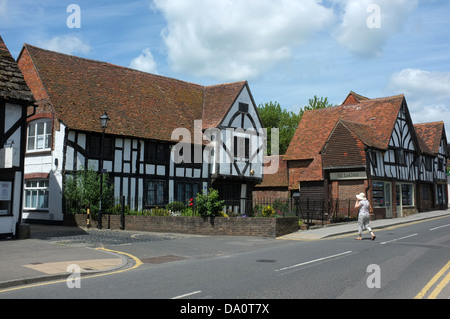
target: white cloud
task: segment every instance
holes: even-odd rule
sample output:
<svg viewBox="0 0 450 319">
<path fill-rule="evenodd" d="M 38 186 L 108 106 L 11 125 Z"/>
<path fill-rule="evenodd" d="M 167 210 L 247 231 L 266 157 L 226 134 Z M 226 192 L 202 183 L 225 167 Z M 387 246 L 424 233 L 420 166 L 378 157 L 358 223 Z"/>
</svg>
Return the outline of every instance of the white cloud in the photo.
<svg viewBox="0 0 450 319">
<path fill-rule="evenodd" d="M 154 8 L 162 12 L 168 24 L 162 34 L 167 47 L 169 60 L 174 70 L 180 72 L 185 72 L 198 76 L 204 76 L 222 80 L 240 80 L 253 78 L 267 71 L 280 62 L 291 58 L 293 49 L 330 24 L 334 17 L 332 9 L 326 8 L 314 0 L 193 0 L 154 0 Z"/>
<path fill-rule="evenodd" d="M 336 40 L 350 51 L 359 56 L 372 58 L 381 56 L 383 52 L 383 48 L 391 36 L 401 32 L 409 15 L 418 6 L 418 0 L 335 0 L 334 2 L 337 6 L 341 6 L 343 11 L 342 16 L 342 21 L 333 33 Z"/>
<path fill-rule="evenodd" d="M 390 81 L 390 88 L 400 90 L 408 97 L 425 102 L 430 99 L 437 102 L 443 102 L 450 101 L 450 72 L 432 72 L 424 70 L 408 68 L 400 71 L 393 74 Z"/>
<path fill-rule="evenodd" d="M 49 40 L 39 42 L 39 46 L 49 50 L 67 54 L 74 54 L 78 53 L 87 54 L 91 52 L 91 47 L 83 42 L 80 38 L 75 36 L 67 35 L 65 36 L 56 36 Z"/>
<path fill-rule="evenodd" d="M 156 74 L 158 74 L 157 70 L 157 66 L 152 53 L 149 48 L 147 48 L 143 50 L 141 55 L 134 59 L 132 61 L 129 67 L 138 70 L 145 72 Z"/>
<path fill-rule="evenodd" d="M 393 74 L 390 80 L 389 87 L 390 92 L 404 93 L 414 122 L 419 123 L 440 121 L 444 120 L 447 132 L 450 132 L 450 72 L 432 72 L 424 70 L 408 68 L 400 71 Z"/>
</svg>

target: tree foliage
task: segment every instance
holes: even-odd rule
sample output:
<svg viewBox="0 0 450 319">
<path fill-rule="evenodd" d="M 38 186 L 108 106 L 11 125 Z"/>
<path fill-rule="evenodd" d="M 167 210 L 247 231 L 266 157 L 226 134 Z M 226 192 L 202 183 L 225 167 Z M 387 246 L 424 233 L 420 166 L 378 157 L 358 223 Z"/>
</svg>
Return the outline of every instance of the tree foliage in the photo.
<svg viewBox="0 0 450 319">
<path fill-rule="evenodd" d="M 272 149 L 271 128 L 279 128 L 279 154 L 284 154 L 286 151 L 298 125 L 300 119 L 299 115 L 281 108 L 280 104 L 277 102 L 269 102 L 259 106 L 258 109 L 259 114 L 262 121 L 263 127 L 267 128 L 267 154 L 272 156 Z"/>
<path fill-rule="evenodd" d="M 300 109 L 300 114 L 299 112 L 300 120 L 303 115 L 305 111 L 319 109 L 332 107 L 333 105 L 330 103 L 329 102 L 327 97 L 322 97 L 319 99 L 315 94 L 314 98 L 310 99 L 309 100 L 309 104 Z"/>
<path fill-rule="evenodd" d="M 315 97 L 309 100 L 309 104 L 300 109 L 299 113 L 297 114 L 291 111 L 288 111 L 282 108 L 278 102 L 270 102 L 259 105 L 258 110 L 260 117 L 262 121 L 263 127 L 267 128 L 267 155 L 277 155 L 272 153 L 272 136 L 271 128 L 279 128 L 279 154 L 282 155 L 286 152 L 302 117 L 305 111 L 331 107 L 332 105 L 328 100 L 328 98 L 313 96 Z"/>
<path fill-rule="evenodd" d="M 92 214 L 96 214 L 99 210 L 100 194 L 100 173 L 91 168 L 86 170 L 82 168 L 73 176 L 66 176 L 65 188 L 64 189 L 64 194 L 69 210 L 73 213 L 79 213 L 78 209 L 84 209 L 89 206 Z M 113 185 L 110 185 L 108 178 L 108 174 L 104 174 L 103 177 L 102 208 L 105 210 L 113 206 L 114 199 L 113 196 Z"/>
<path fill-rule="evenodd" d="M 220 211 L 221 211 L 224 204 L 224 200 L 219 200 L 219 194 L 217 190 L 211 188 L 206 195 L 201 192 L 197 194 L 196 201 L 196 207 L 200 215 L 204 218 L 210 217 L 214 217 L 218 216 Z"/>
</svg>

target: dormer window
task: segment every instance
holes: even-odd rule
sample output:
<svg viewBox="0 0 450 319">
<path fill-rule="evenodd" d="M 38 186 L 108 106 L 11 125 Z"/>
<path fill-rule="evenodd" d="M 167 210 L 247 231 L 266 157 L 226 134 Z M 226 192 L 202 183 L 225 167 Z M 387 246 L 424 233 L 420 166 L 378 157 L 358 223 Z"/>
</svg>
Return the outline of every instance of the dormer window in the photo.
<svg viewBox="0 0 450 319">
<path fill-rule="evenodd" d="M 50 151 L 52 146 L 52 119 L 41 119 L 29 123 L 27 133 L 27 152 Z"/>
</svg>

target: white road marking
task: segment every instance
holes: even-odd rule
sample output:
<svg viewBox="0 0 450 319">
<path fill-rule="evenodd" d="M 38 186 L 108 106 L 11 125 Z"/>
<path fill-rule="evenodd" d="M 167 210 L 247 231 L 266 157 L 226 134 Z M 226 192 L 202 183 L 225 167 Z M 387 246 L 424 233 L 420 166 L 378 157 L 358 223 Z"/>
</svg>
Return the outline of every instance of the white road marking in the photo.
<svg viewBox="0 0 450 319">
<path fill-rule="evenodd" d="M 382 245 L 389 243 L 390 243 L 404 239 L 412 237 L 419 235 L 417 233 L 415 234 L 410 235 L 403 237 L 399 238 L 384 242 L 380 243 Z"/>
<path fill-rule="evenodd" d="M 172 298 L 173 300 L 177 299 L 181 299 L 187 297 L 201 293 L 203 291 L 197 291 L 193 292 L 182 295 Z"/>
<path fill-rule="evenodd" d="M 430 229 L 430 231 L 434 231 L 434 230 L 446 227 L 450 227 L 450 224 L 446 224 L 448 225 L 445 225 L 437 227 Z"/>
<path fill-rule="evenodd" d="M 352 253 L 352 251 L 348 251 L 343 253 L 330 256 L 317 259 L 302 263 L 291 266 L 285 267 L 274 271 L 278 272 L 286 270 L 303 266 L 309 264 L 325 260 L 341 256 L 346 255 Z"/>
</svg>

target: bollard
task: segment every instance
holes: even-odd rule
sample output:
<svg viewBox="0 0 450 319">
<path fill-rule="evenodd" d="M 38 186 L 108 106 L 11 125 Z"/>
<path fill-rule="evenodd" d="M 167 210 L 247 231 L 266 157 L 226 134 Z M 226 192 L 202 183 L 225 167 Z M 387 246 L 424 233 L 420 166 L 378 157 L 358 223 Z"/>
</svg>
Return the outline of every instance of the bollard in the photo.
<svg viewBox="0 0 450 319">
<path fill-rule="evenodd" d="M 90 228 L 91 226 L 91 219 L 90 208 L 88 205 L 87 210 L 87 218 L 86 222 L 87 224 L 87 228 Z"/>
<path fill-rule="evenodd" d="M 122 195 L 121 198 L 121 217 L 120 219 L 121 223 L 120 228 L 121 230 L 125 230 L 125 196 Z"/>
</svg>

